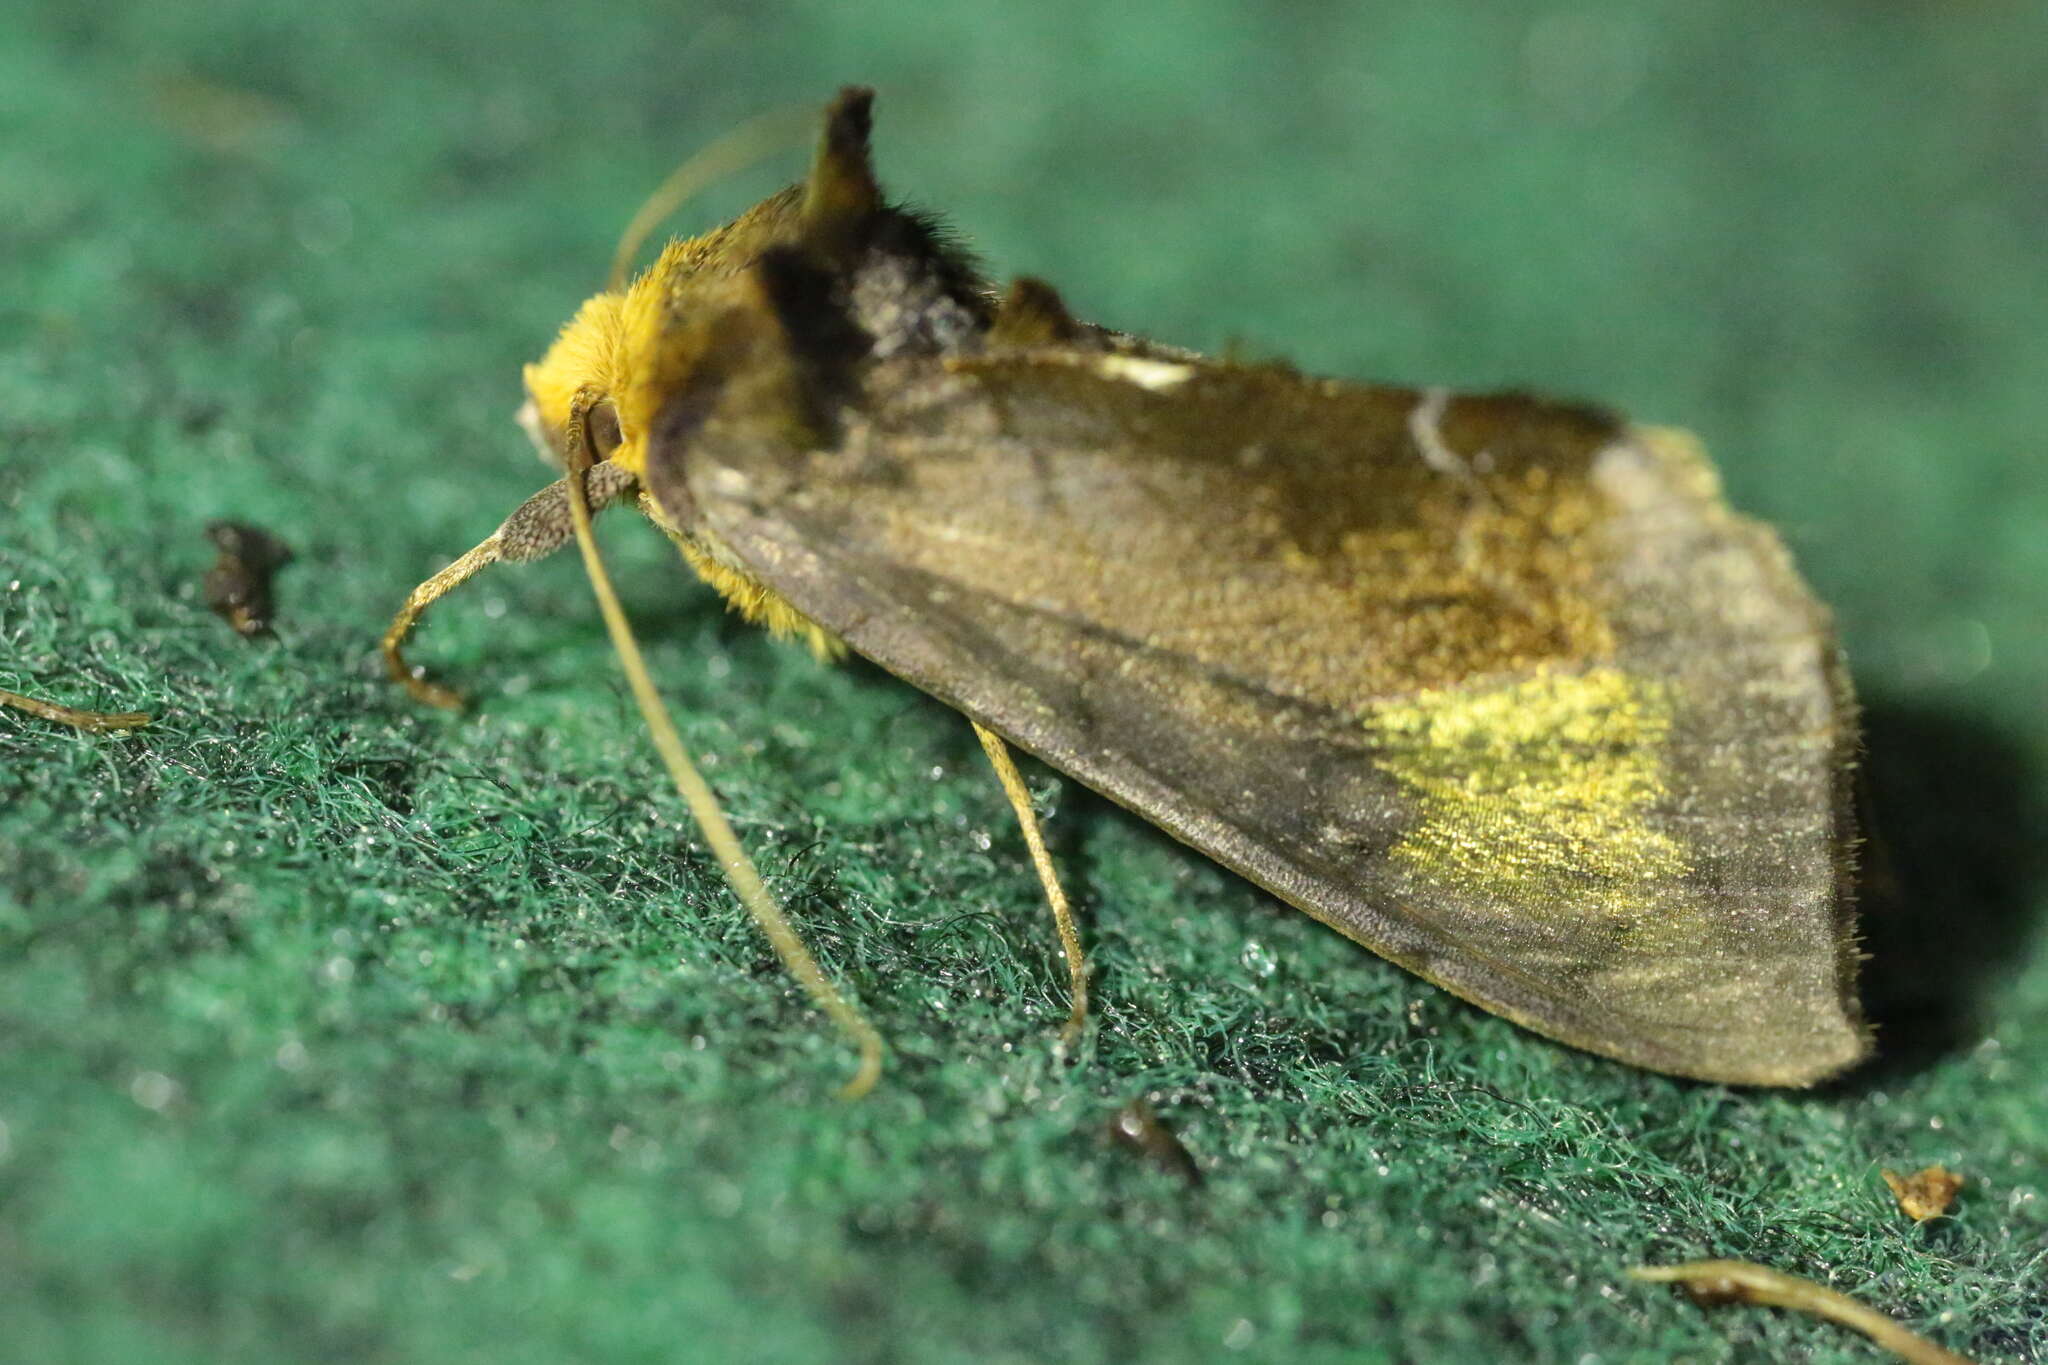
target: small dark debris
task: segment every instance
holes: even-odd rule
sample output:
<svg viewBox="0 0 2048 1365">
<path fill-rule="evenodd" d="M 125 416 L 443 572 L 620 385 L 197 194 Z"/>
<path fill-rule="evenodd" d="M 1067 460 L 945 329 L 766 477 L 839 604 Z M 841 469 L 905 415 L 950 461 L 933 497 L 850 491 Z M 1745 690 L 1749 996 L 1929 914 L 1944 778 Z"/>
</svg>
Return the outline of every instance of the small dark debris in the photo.
<svg viewBox="0 0 2048 1365">
<path fill-rule="evenodd" d="M 293 552 L 284 542 L 260 528 L 243 523 L 222 520 L 209 523 L 205 534 L 221 553 L 203 581 L 207 604 L 246 639 L 270 634 L 274 605 L 271 586 L 274 573 L 293 560 Z"/>
<path fill-rule="evenodd" d="M 1203 1181 L 1203 1175 L 1192 1155 L 1146 1100 L 1137 1098 L 1119 1110 L 1109 1125 L 1109 1136 L 1120 1146 L 1147 1159 L 1160 1168 L 1178 1176 L 1190 1186 L 1199 1186 Z"/>
</svg>

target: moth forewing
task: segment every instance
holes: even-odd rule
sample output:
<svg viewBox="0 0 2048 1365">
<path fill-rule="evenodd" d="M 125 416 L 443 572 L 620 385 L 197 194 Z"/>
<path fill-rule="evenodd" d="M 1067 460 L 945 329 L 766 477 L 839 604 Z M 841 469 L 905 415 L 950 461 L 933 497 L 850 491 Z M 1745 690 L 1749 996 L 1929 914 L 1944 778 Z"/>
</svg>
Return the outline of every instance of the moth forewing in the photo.
<svg viewBox="0 0 2048 1365">
<path fill-rule="evenodd" d="M 1866 1046 L 1854 1002 L 1844 769 L 1854 742 L 1853 713 L 1822 614 L 1769 532 L 1728 512 L 1698 450 L 1679 435 L 1631 428 L 1590 410 L 1513 395 L 1454 399 L 1196 359 L 1148 360 L 1094 346 L 1050 345 L 860 362 L 825 441 L 781 441 L 756 411 L 715 407 L 688 442 L 650 448 L 653 494 L 676 500 L 778 594 L 876 661 L 1384 955 L 1501 1014 L 1578 1046 L 1664 1071 L 1745 1083 L 1805 1084 L 1853 1062 Z M 1416 414 L 1429 415 L 1434 450 L 1417 449 Z"/>
</svg>

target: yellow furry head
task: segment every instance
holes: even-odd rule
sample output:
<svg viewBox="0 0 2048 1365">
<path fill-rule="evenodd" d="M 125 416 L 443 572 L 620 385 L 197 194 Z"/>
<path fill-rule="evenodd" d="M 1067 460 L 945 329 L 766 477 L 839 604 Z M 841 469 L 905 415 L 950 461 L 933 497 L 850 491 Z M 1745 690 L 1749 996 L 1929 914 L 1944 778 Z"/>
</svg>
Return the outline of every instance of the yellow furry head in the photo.
<svg viewBox="0 0 2048 1365">
<path fill-rule="evenodd" d="M 622 324 L 625 295 L 605 292 L 588 299 L 565 326 L 540 362 L 523 367 L 526 400 L 517 417 L 543 459 L 558 468 L 565 465 L 562 443 L 573 395 L 586 384 L 594 384 L 609 393 L 623 369 L 624 334 Z"/>
<path fill-rule="evenodd" d="M 771 247 L 797 240 L 801 188 L 792 187 L 766 200 L 735 221 L 698 237 L 670 241 L 653 265 L 621 291 L 608 291 L 589 298 L 566 325 L 541 360 L 523 369 L 527 400 L 518 417 L 544 460 L 562 466 L 561 444 L 573 396 L 591 386 L 609 398 L 620 421 L 621 443 L 609 458 L 639 475 L 644 469 L 646 431 L 681 376 L 672 353 L 683 327 L 716 305 L 716 294 Z"/>
<path fill-rule="evenodd" d="M 671 241 L 652 265 L 622 290 L 595 294 L 578 309 L 540 361 L 523 368 L 526 402 L 517 417 L 543 459 L 560 469 L 565 463 L 563 442 L 572 403 L 579 392 L 594 388 L 609 402 L 618 420 L 620 441 L 607 458 L 638 476 L 645 476 L 646 435 L 659 412 L 694 367 L 704 330 L 693 325 L 725 308 L 744 271 L 769 248 L 796 239 L 800 189 L 794 187 L 763 202 L 736 221 L 699 237 Z M 758 582 L 703 528 L 668 526 L 651 499 L 643 497 L 639 504 L 679 545 L 687 562 L 745 618 L 778 636 L 802 638 L 822 657 L 836 657 L 842 646 L 785 600 Z"/>
</svg>

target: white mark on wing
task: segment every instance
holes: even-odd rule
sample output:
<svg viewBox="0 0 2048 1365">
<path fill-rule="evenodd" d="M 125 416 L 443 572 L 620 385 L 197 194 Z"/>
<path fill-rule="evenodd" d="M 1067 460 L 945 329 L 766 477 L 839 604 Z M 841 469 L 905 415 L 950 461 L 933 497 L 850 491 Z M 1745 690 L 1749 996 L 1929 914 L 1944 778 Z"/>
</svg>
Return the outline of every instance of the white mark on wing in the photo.
<svg viewBox="0 0 2048 1365">
<path fill-rule="evenodd" d="M 1173 390 L 1194 376 L 1195 368 L 1189 365 L 1132 356 L 1110 354 L 1093 358 L 1097 372 L 1108 378 L 1124 380 L 1153 392 L 1163 393 Z"/>
<path fill-rule="evenodd" d="M 1472 478 L 1472 470 L 1460 456 L 1449 448 L 1441 433 L 1440 424 L 1450 401 L 1450 390 L 1440 387 L 1432 387 L 1424 391 L 1421 399 L 1408 417 L 1407 424 L 1411 440 L 1424 461 L 1432 470 L 1450 477 L 1468 479 Z"/>
<path fill-rule="evenodd" d="M 745 498 L 751 490 L 751 480 L 741 471 L 729 468 L 720 468 L 712 471 L 710 478 L 711 490 L 719 496 L 736 499 Z"/>
</svg>

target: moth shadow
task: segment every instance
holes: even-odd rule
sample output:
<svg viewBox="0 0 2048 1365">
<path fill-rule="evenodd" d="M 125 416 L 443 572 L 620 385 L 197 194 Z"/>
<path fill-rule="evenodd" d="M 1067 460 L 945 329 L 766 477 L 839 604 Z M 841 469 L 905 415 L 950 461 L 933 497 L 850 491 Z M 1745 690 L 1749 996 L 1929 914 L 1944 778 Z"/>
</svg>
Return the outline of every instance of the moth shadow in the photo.
<svg viewBox="0 0 2048 1365">
<path fill-rule="evenodd" d="M 1868 1089 L 1913 1073 L 1979 1041 L 1991 1028 L 1989 998 L 2028 954 L 2042 926 L 2033 912 L 2048 866 L 2038 834 L 2043 818 L 2042 773 L 2014 740 L 1985 723 L 1920 706 L 1880 700 L 1866 703 L 1863 811 L 1869 837 L 1864 856 L 1863 999 L 1877 1034 L 1878 1057 L 1844 1080 L 1850 1090 Z"/>
</svg>

